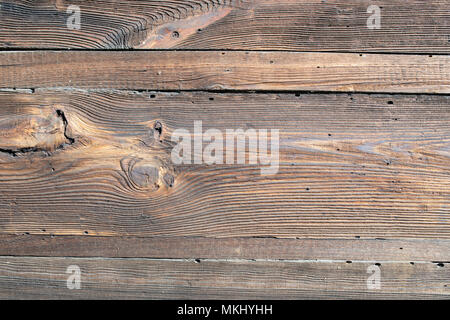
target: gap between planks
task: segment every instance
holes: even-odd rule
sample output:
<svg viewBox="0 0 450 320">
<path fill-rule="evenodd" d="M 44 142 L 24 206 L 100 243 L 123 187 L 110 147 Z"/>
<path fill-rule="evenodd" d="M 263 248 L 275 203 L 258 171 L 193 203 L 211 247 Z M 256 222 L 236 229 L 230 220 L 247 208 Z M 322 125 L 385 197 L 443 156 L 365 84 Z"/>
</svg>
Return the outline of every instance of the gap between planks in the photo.
<svg viewBox="0 0 450 320">
<path fill-rule="evenodd" d="M 351 91 L 344 91 L 340 92 L 332 91 L 291 90 L 282 91 L 272 90 L 208 90 L 204 89 L 180 90 L 163 90 L 141 89 L 119 89 L 97 88 L 90 88 L 86 89 L 74 87 L 41 87 L 19 88 L 8 88 L 0 88 L 0 92 L 11 93 L 24 93 L 28 94 L 41 93 L 43 94 L 53 92 L 80 93 L 84 93 L 88 94 L 93 93 L 118 94 L 147 96 L 153 94 L 176 95 L 182 94 L 184 92 L 188 93 L 213 94 L 255 94 L 253 95 L 281 94 L 286 95 L 290 94 L 298 96 L 301 95 L 358 95 L 395 97 L 408 96 L 450 96 L 448 93 L 410 93 L 406 92 L 402 93 L 390 92 L 373 92 Z"/>
</svg>

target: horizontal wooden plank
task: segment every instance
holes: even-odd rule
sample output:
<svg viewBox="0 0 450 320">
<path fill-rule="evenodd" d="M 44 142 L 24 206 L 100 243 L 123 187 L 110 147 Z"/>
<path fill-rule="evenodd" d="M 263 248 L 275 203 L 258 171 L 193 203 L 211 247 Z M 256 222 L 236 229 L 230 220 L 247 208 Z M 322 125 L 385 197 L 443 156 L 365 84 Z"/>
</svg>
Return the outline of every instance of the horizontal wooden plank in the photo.
<svg viewBox="0 0 450 320">
<path fill-rule="evenodd" d="M 450 261 L 450 241 L 446 240 L 406 239 L 401 240 L 331 239 L 285 239 L 263 238 L 214 238 L 192 237 L 134 237 L 130 236 L 116 237 L 80 236 L 71 236 L 37 235 L 31 234 L 16 235 L 0 234 L 0 255 L 6 256 L 93 257 L 136 258 L 142 257 L 149 258 L 214 259 L 268 259 L 301 260 L 382 261 L 411 262 L 425 261 L 429 262 Z"/>
<path fill-rule="evenodd" d="M 406 55 L 374 54 L 271 52 L 179 51 L 62 51 L 29 51 L 19 52 L 0 52 L 1 88 L 28 88 L 61 87 L 129 89 L 170 90 L 250 90 L 372 92 L 419 93 L 450 93 L 450 56 Z"/>
<path fill-rule="evenodd" d="M 2 233 L 16 234 L 25 233 L 35 234 L 121 236 L 179 236 L 232 237 L 269 236 L 287 238 L 353 239 L 358 236 L 367 239 L 450 239 L 449 217 L 450 199 L 449 159 L 450 129 L 450 96 L 313 94 L 236 94 L 191 92 L 175 93 L 96 92 L 38 90 L 34 93 L 0 92 L 0 229 Z M 170 140 L 175 130 L 183 129 L 193 133 L 194 121 L 202 121 L 204 131 L 214 128 L 225 134 L 227 129 L 279 129 L 279 166 L 277 174 L 263 175 L 259 164 L 183 164 L 174 164 L 171 155 L 175 143 Z"/>
<path fill-rule="evenodd" d="M 0 298 L 41 299 L 110 299 L 114 298 L 125 299 L 318 299 L 385 299 L 389 298 L 446 299 L 450 297 L 450 274 L 448 265 L 429 263 L 382 263 L 376 266 L 372 263 L 319 262 L 241 261 L 214 261 L 208 260 L 200 262 L 177 260 L 125 259 L 54 258 L 20 257 L 0 257 Z M 67 280 L 70 275 L 65 272 L 69 266 L 79 266 L 81 273 L 80 289 L 67 289 Z M 371 266 L 380 269 L 380 289 L 368 289 L 367 280 L 374 273 L 367 269 Z"/>
<path fill-rule="evenodd" d="M 207 0 L 203 1 L 185 0 L 167 2 L 158 0 L 132 1 L 97 0 L 93 1 L 72 0 L 18 1 L 0 1 L 0 48 L 93 48 L 112 49 L 137 48 L 217 49 L 330 51 L 354 51 L 450 53 L 449 4 L 447 0 L 422 1 L 418 0 L 344 0 L 305 0 L 301 1 L 283 0 Z M 367 20 L 374 12 L 367 12 L 370 5 L 379 5 L 381 18 L 380 29 L 368 29 Z M 74 12 L 66 12 L 73 4 L 80 7 L 80 29 L 69 29 L 66 24 L 76 22 L 73 18 Z"/>
</svg>

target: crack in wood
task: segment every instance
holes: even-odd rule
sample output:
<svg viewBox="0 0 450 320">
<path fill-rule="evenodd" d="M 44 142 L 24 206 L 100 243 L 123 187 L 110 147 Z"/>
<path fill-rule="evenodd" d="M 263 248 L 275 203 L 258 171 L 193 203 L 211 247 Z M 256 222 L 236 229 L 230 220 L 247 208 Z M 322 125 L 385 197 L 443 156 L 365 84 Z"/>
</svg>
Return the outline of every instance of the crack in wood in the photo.
<svg viewBox="0 0 450 320">
<path fill-rule="evenodd" d="M 43 152 L 47 155 L 54 151 L 64 149 L 66 145 L 71 145 L 75 143 L 75 139 L 69 135 L 67 131 L 68 123 L 63 111 L 59 109 L 56 110 L 52 107 L 45 107 L 38 110 L 32 110 L 33 114 L 14 116 L 7 118 L 0 122 L 0 128 L 2 129 L 0 145 L 0 152 L 6 153 L 15 157 L 30 153 Z"/>
</svg>

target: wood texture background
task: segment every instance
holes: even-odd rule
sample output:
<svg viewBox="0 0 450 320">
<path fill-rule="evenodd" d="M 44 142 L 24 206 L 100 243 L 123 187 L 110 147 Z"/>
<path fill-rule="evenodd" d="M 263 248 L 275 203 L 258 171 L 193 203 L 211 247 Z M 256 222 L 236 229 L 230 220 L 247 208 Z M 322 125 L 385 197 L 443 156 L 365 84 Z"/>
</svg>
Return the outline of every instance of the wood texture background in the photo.
<svg viewBox="0 0 450 320">
<path fill-rule="evenodd" d="M 347 1 L 289 0 L 72 1 L 7 1 L 0 1 L 0 299 L 41 298 L 233 299 L 390 298 L 448 299 L 450 295 L 450 119 L 450 2 L 442 0 Z M 259 165 L 175 165 L 169 156 L 174 146 L 170 135 L 177 129 L 193 130 L 194 121 L 200 121 L 206 129 L 280 129 L 280 163 L 277 175 L 262 176 Z M 82 289 L 73 291 L 66 288 L 66 267 L 78 264 L 82 271 Z M 381 29 L 369 30 L 366 25 L 368 5 L 380 5 L 382 16 Z M 81 7 L 81 30 L 67 30 L 68 5 Z M 381 269 L 381 290 L 369 290 L 366 284 L 370 264 Z"/>
</svg>

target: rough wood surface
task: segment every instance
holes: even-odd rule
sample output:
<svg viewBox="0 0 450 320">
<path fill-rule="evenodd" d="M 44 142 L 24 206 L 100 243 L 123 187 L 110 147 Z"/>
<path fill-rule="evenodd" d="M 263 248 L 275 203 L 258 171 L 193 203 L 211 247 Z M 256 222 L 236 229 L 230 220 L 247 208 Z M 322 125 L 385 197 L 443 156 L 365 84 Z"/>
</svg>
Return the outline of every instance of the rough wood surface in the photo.
<svg viewBox="0 0 450 320">
<path fill-rule="evenodd" d="M 19 1 L 0 1 L 0 48 L 97 48 L 109 49 L 140 48 L 217 49 L 270 50 L 405 52 L 450 53 L 450 14 L 447 0 L 422 1 L 418 0 L 355 0 L 339 1 L 305 0 L 301 1 L 283 0 L 234 0 L 128 1 L 99 0 L 93 1 L 71 0 Z M 66 25 L 71 13 L 66 13 L 69 5 L 78 5 L 81 11 L 81 30 L 69 30 Z M 370 5 L 378 5 L 381 10 L 381 28 L 373 30 L 367 28 L 367 20 L 371 14 L 366 11 Z"/>
<path fill-rule="evenodd" d="M 0 148 L 0 224 L 2 233 L 119 236 L 196 236 L 219 237 L 269 236 L 285 238 L 389 238 L 450 239 L 449 219 L 450 191 L 449 167 L 450 121 L 449 96 L 337 94 L 249 94 L 92 92 L 39 90 L 34 93 L 2 92 L 0 96 L 0 122 L 2 138 Z M 203 120 L 203 129 L 264 129 L 278 128 L 280 132 L 280 165 L 277 175 L 262 176 L 259 165 L 209 165 L 205 164 L 175 165 L 171 162 L 170 153 L 174 145 L 169 138 L 175 129 L 183 128 L 192 131 L 195 120 Z"/>
<path fill-rule="evenodd" d="M 150 0 L 39 0 L 0 0 L 0 299 L 74 299 L 168 299 L 300 299 L 385 298 L 450 299 L 450 23 L 449 0 L 182 0 L 172 1 Z M 279 129 L 279 167 L 276 175 L 262 175 L 261 164 L 174 164 L 171 158 L 173 132 L 179 128 L 193 133 L 195 121 L 202 121 L 203 131 Z M 68 265 L 81 267 L 81 290 L 69 290 L 66 285 Z M 381 7 L 381 25 L 378 30 L 366 27 L 371 4 Z M 368 290 L 369 266 L 381 269 L 381 289 Z M 80 6 L 80 29 L 68 29 L 69 6 Z M 254 156 L 251 150 L 246 150 L 246 158 Z"/>
<path fill-rule="evenodd" d="M 186 51 L 100 51 L 39 51 L 11 52 L 0 52 L 0 88 L 30 88 L 63 87 L 127 89 L 172 90 L 262 90 L 297 91 L 384 92 L 407 93 L 450 93 L 450 56 L 371 54 L 329 53 L 264 52 Z"/>
<path fill-rule="evenodd" d="M 365 298 L 374 299 L 387 298 L 448 299 L 450 295 L 450 274 L 448 265 L 431 263 L 379 263 L 381 282 L 381 289 L 368 289 L 367 280 L 370 275 L 367 268 L 374 263 L 319 262 L 297 261 L 282 262 L 278 261 L 216 261 L 212 260 L 200 261 L 133 259 L 51 258 L 11 257 L 0 257 L 0 298 L 67 299 L 71 298 L 92 299 L 106 298 L 135 299 L 268 299 L 341 299 L 348 298 L 361 299 Z M 81 271 L 81 290 L 69 290 L 66 286 L 67 276 L 66 269 L 73 264 L 79 266 Z"/>
<path fill-rule="evenodd" d="M 419 262 L 434 262 L 450 261 L 450 240 L 404 239 L 400 240 L 378 239 L 368 240 L 362 239 L 294 239 L 254 238 L 249 237 L 243 238 L 164 237 L 134 237 L 130 236 L 116 237 L 80 236 L 65 236 L 25 234 L 20 235 L 0 234 L 0 256 L 97 257 L 128 258 L 150 258 L 213 259 L 249 259 L 306 260 L 374 261 Z"/>
</svg>

